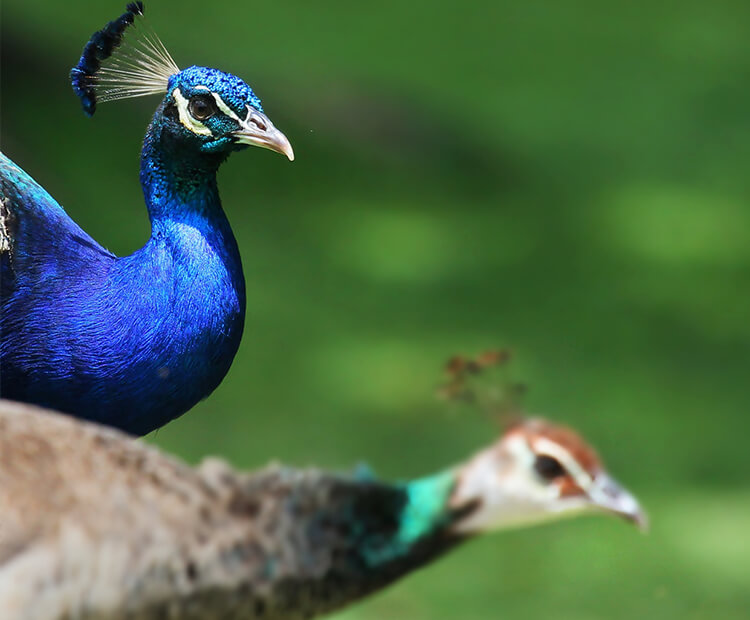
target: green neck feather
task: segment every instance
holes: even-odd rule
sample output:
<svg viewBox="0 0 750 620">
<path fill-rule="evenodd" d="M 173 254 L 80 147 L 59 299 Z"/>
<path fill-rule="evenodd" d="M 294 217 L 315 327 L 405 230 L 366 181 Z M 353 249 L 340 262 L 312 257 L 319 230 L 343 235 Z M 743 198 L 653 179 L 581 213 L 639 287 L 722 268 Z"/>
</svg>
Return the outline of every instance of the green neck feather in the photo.
<svg viewBox="0 0 750 620">
<path fill-rule="evenodd" d="M 373 569 L 409 556 L 414 546 L 445 530 L 454 521 L 455 515 L 448 505 L 449 500 L 455 484 L 455 471 L 448 470 L 430 476 L 398 485 L 398 489 L 404 494 L 405 502 L 396 516 L 397 526 L 394 533 L 386 539 L 378 537 L 368 543 L 363 551 L 366 559 Z"/>
<path fill-rule="evenodd" d="M 253 510 L 253 520 L 257 521 L 262 513 L 262 528 L 253 527 L 253 532 L 262 532 L 254 571 L 248 572 L 243 561 L 238 566 L 255 590 L 260 582 L 264 584 L 263 616 L 280 620 L 291 620 L 331 611 L 381 588 L 429 562 L 466 538 L 453 528 L 467 513 L 465 509 L 454 507 L 451 502 L 459 470 L 450 470 L 412 481 L 394 484 L 381 481 L 368 471 L 359 471 L 353 476 L 334 475 L 316 470 L 296 470 L 280 468 L 251 477 L 236 504 L 257 506 L 259 499 L 263 499 L 264 508 Z"/>
<path fill-rule="evenodd" d="M 437 474 L 410 482 L 405 485 L 408 498 L 408 502 L 402 513 L 400 530 L 397 538 L 403 544 L 408 545 L 444 526 L 451 520 L 451 513 L 447 505 L 455 484 L 455 473 L 452 469 Z"/>
</svg>

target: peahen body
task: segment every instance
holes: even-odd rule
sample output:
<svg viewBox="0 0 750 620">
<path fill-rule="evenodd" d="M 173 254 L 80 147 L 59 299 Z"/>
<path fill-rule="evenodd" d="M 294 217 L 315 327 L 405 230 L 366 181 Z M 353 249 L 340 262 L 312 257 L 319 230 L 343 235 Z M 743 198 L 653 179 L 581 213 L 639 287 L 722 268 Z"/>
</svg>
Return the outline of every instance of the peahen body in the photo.
<svg viewBox="0 0 750 620">
<path fill-rule="evenodd" d="M 386 484 L 369 474 L 345 475 L 312 469 L 300 470 L 276 466 L 250 474 L 235 471 L 223 462 L 208 460 L 194 469 L 114 430 L 22 405 L 0 401 L 0 608 L 3 617 L 15 620 L 155 620 L 169 617 L 176 620 L 306 619 L 341 607 L 387 585 L 472 537 L 494 529 L 595 511 L 618 515 L 643 526 L 645 518 L 635 499 L 608 475 L 593 450 L 573 431 L 536 419 L 515 424 L 496 442 L 456 466 L 413 481 Z"/>
<path fill-rule="evenodd" d="M 238 248 L 219 198 L 216 180 L 217 169 L 230 153 L 254 144 L 294 157 L 288 141 L 263 113 L 260 101 L 245 81 L 218 70 L 193 66 L 181 72 L 151 33 L 126 48 L 123 32 L 142 16 L 142 3 L 133 3 L 123 15 L 93 35 L 71 77 L 86 113 L 93 114 L 97 100 L 166 92 L 148 128 L 141 153 L 140 178 L 151 223 L 151 236 L 145 246 L 128 257 L 116 257 L 85 233 L 41 186 L 3 154 L 0 158 L 0 396 L 41 405 L 143 435 L 182 414 L 217 387 L 229 369 L 242 337 L 245 312 L 245 286 Z"/>
</svg>

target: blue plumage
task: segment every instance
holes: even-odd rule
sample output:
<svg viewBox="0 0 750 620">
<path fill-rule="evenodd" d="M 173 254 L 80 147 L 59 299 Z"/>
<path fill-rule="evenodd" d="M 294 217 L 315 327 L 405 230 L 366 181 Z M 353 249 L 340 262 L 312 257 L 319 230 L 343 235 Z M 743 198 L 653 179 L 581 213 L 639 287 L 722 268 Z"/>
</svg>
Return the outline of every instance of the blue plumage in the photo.
<svg viewBox="0 0 750 620">
<path fill-rule="evenodd" d="M 177 417 L 213 391 L 227 373 L 241 340 L 245 313 L 245 287 L 238 248 L 220 202 L 216 181 L 217 169 L 230 153 L 254 144 L 293 156 L 288 141 L 261 112 L 259 100 L 243 80 L 214 69 L 192 67 L 169 76 L 164 88 L 167 93 L 149 125 L 142 150 L 140 177 L 153 230 L 146 246 L 128 257 L 116 257 L 81 230 L 45 190 L 6 157 L 0 154 L 0 253 L 2 257 L 0 321 L 0 394 L 6 398 L 39 404 L 120 428 L 133 434 L 144 434 Z M 91 112 L 95 109 L 95 87 L 83 88 L 79 74 L 73 73 L 74 89 Z M 122 31 L 111 25 L 125 22 L 110 22 L 107 27 L 121 39 Z M 86 75 L 88 85 L 96 84 L 97 75 Z M 101 31 L 92 37 L 101 43 Z"/>
</svg>

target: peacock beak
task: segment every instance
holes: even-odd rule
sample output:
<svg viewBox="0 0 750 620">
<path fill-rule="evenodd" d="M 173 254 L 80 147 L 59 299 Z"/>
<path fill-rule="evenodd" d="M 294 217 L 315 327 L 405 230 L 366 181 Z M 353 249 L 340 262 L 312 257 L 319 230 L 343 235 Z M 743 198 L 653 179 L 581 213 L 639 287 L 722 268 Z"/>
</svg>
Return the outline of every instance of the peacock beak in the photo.
<svg viewBox="0 0 750 620">
<path fill-rule="evenodd" d="M 620 516 L 633 523 L 642 531 L 648 531 L 648 517 L 634 496 L 607 474 L 602 472 L 597 474 L 587 494 L 593 505 L 599 509 Z"/>
<path fill-rule="evenodd" d="M 240 127 L 232 133 L 238 143 L 262 147 L 287 156 L 290 161 L 294 161 L 294 153 L 291 144 L 285 135 L 277 129 L 266 115 L 255 110 L 248 108 L 247 118 L 240 122 Z"/>
</svg>

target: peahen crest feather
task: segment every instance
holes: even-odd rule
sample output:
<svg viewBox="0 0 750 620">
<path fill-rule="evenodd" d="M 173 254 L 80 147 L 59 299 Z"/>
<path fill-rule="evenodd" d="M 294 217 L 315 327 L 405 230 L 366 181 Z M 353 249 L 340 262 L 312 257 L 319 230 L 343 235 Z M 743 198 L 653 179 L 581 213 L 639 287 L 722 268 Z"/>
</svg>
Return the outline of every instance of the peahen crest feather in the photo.
<svg viewBox="0 0 750 620">
<path fill-rule="evenodd" d="M 93 116 L 98 102 L 165 93 L 167 88 L 169 77 L 180 70 L 160 39 L 143 18 L 144 10 L 143 2 L 132 2 L 127 5 L 126 12 L 92 35 L 87 43 L 77 66 L 72 69 L 70 76 L 74 91 L 81 100 L 84 112 L 89 116 Z"/>
</svg>

